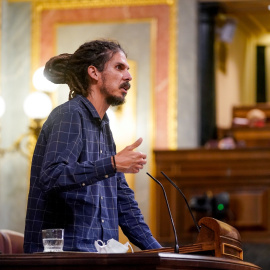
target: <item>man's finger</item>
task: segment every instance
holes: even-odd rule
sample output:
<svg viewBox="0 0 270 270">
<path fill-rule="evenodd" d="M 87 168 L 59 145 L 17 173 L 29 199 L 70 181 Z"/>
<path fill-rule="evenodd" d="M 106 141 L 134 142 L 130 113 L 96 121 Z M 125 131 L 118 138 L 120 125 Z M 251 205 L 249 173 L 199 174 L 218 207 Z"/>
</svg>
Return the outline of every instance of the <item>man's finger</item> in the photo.
<svg viewBox="0 0 270 270">
<path fill-rule="evenodd" d="M 139 139 L 129 146 L 129 148 L 131 151 L 138 147 L 139 146 L 140 146 L 143 140 L 144 139 L 140 138 Z"/>
</svg>

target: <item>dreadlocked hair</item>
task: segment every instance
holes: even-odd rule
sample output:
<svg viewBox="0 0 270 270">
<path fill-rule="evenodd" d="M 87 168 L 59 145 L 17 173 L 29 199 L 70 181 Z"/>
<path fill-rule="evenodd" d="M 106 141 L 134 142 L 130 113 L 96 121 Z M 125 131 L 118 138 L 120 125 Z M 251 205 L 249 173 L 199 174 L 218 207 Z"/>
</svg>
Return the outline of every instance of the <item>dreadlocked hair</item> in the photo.
<svg viewBox="0 0 270 270">
<path fill-rule="evenodd" d="M 88 67 L 92 65 L 96 67 L 98 71 L 102 72 L 107 61 L 117 52 L 121 51 L 125 53 L 120 44 L 114 41 L 104 40 L 96 40 L 89 42 L 87 42 L 82 45 L 72 54 L 68 54 L 66 53 L 53 57 L 46 63 L 44 71 L 44 76 L 49 80 L 57 84 L 67 84 L 70 89 L 69 96 L 69 100 L 73 98 L 77 95 L 81 95 L 87 97 L 89 93 L 88 90 L 91 83 L 88 73 Z"/>
</svg>

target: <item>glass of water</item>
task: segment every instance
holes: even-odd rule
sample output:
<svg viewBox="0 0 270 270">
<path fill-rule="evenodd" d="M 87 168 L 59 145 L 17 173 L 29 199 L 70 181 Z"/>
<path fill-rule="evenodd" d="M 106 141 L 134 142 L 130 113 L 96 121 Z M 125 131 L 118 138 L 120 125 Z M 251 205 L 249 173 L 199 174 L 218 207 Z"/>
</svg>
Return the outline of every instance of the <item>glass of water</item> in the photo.
<svg viewBox="0 0 270 270">
<path fill-rule="evenodd" d="M 45 229 L 47 230 L 42 230 L 42 235 L 44 250 L 44 252 L 61 252 L 63 251 L 64 237 L 64 229 Z"/>
</svg>

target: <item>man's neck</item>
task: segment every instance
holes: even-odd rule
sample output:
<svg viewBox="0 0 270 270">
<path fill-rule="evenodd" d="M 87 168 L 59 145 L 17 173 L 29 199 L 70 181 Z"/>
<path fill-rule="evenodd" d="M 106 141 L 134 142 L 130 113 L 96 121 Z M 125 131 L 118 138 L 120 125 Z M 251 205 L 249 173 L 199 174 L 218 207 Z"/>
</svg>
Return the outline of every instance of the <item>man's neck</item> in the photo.
<svg viewBox="0 0 270 270">
<path fill-rule="evenodd" d="M 101 119 L 103 119 L 104 116 L 106 112 L 109 107 L 109 106 L 104 98 L 104 96 L 102 96 L 100 92 L 95 91 L 91 91 L 88 96 L 87 99 L 92 103 L 95 108 Z"/>
</svg>

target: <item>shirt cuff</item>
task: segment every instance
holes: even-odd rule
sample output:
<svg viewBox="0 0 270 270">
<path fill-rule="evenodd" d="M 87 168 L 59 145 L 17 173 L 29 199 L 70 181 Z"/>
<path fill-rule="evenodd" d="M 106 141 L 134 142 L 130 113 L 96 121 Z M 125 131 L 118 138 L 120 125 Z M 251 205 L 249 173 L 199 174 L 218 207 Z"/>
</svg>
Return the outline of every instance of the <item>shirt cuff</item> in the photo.
<svg viewBox="0 0 270 270">
<path fill-rule="evenodd" d="M 145 245 L 146 243 L 145 249 L 155 249 L 162 248 L 162 247 L 153 236 L 151 236 L 147 238 L 145 242 Z"/>
<path fill-rule="evenodd" d="M 103 159 L 98 160 L 95 162 L 96 174 L 98 179 L 100 180 L 106 178 L 108 178 L 114 175 L 115 175 L 115 171 L 112 164 L 111 160 L 111 156 Z"/>
</svg>

